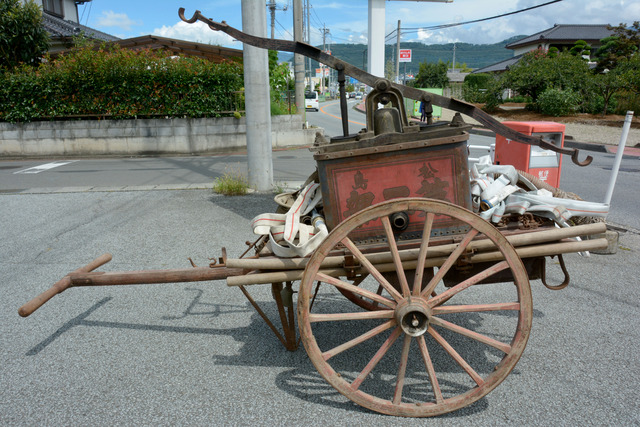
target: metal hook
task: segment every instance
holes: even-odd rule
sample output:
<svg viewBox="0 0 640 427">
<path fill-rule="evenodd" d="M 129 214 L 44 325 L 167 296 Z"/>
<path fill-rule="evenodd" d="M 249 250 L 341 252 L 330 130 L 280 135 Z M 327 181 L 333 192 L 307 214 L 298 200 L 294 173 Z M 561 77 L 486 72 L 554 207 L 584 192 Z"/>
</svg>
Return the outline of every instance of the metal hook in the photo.
<svg viewBox="0 0 640 427">
<path fill-rule="evenodd" d="M 198 20 L 198 16 L 202 13 L 198 10 L 196 10 L 192 17 L 190 19 L 186 19 L 184 15 L 185 9 L 186 8 L 181 7 L 178 12 L 180 19 L 185 22 L 190 24 L 194 23 Z"/>
</svg>

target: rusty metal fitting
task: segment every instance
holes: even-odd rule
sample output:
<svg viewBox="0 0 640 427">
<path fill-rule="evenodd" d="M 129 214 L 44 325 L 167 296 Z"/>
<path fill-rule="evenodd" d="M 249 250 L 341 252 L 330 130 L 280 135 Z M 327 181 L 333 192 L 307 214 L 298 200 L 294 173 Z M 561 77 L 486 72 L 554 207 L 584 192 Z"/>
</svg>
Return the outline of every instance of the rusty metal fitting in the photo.
<svg viewBox="0 0 640 427">
<path fill-rule="evenodd" d="M 391 83 L 386 79 L 380 79 L 375 82 L 375 88 L 379 91 L 383 92 L 388 90 L 391 86 Z"/>
</svg>

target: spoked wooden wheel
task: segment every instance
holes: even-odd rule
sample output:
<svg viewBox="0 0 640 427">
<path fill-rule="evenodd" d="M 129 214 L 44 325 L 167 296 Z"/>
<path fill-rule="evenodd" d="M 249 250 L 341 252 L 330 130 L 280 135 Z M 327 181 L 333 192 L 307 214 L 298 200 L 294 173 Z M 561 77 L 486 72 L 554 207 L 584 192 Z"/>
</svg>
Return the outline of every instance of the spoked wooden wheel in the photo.
<svg viewBox="0 0 640 427">
<path fill-rule="evenodd" d="M 447 202 L 425 199 L 396 199 L 360 211 L 337 226 L 315 252 L 307 265 L 300 288 L 298 307 L 300 333 L 308 355 L 319 372 L 333 387 L 355 403 L 375 411 L 391 415 L 423 417 L 443 414 L 469 405 L 487 394 L 508 376 L 525 348 L 531 327 L 532 305 L 528 276 L 520 259 L 512 246 L 496 228 L 473 213 Z M 450 269 L 458 267 L 458 260 L 476 236 L 490 239 L 505 258 L 434 296 L 432 292 Z M 434 263 L 429 244 L 431 232 L 441 220 L 455 218 L 470 227 L 451 254 L 442 258 L 434 278 L 422 280 L 426 264 Z M 372 265 L 349 237 L 350 232 L 371 221 L 380 221 L 384 229 L 393 263 Z M 343 245 L 363 267 L 375 283 L 369 287 L 325 275 L 320 268 L 323 259 L 337 246 Z M 409 212 L 413 218 L 423 218 L 424 224 L 418 259 L 410 265 L 398 251 L 395 233 L 389 217 L 398 212 Z M 336 290 L 342 289 L 376 302 L 376 311 L 356 307 Z M 514 282 L 479 285 L 482 280 L 509 269 Z M 384 277 L 390 266 L 396 271 L 400 285 L 399 291 Z M 323 284 L 310 312 L 310 304 L 316 282 Z M 385 292 L 375 292 L 381 285 Z M 413 272 L 408 278 L 405 270 Z"/>
</svg>

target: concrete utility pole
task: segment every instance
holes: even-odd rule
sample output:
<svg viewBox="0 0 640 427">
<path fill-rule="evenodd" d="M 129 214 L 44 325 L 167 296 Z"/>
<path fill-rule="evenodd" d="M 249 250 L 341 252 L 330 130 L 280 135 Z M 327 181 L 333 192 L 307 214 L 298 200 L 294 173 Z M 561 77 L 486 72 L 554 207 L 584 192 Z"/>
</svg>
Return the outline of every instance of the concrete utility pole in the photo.
<svg viewBox="0 0 640 427">
<path fill-rule="evenodd" d="M 453 59 L 452 68 L 452 72 L 455 72 L 456 70 L 456 58 L 455 60 L 456 54 L 456 44 L 454 41 L 453 48 Z"/>
<path fill-rule="evenodd" d="M 270 12 L 271 26 L 271 39 L 275 39 L 275 13 L 277 9 L 278 11 L 278 7 L 275 0 L 269 0 L 268 4 L 267 2 L 267 8 L 268 6 Z M 281 6 L 280 10 L 284 11 L 288 10 L 286 5 L 282 7 Z"/>
<path fill-rule="evenodd" d="M 369 30 L 368 37 L 368 72 L 379 77 L 384 77 L 385 40 L 385 0 L 368 0 L 369 4 L 368 15 L 368 26 Z"/>
<path fill-rule="evenodd" d="M 268 68 L 268 54 L 267 50 L 243 44 L 243 52 L 245 95 L 246 129 L 249 185 L 253 187 L 260 192 L 272 191 L 273 181 L 272 147 L 271 130 L 270 103 Z M 245 33 L 261 37 L 266 37 L 266 11 L 264 7 L 264 3 L 253 0 L 242 0 L 241 4 L 242 12 L 242 28 Z"/>
<path fill-rule="evenodd" d="M 295 101 L 298 114 L 306 114 L 304 93 L 305 85 L 304 78 L 305 80 L 304 57 L 299 54 L 294 54 L 294 67 L 295 89 Z M 299 42 L 303 42 L 303 33 L 302 16 L 303 18 L 302 0 L 294 0 L 293 3 L 294 27 L 294 41 Z"/>
<path fill-rule="evenodd" d="M 384 77 L 385 45 L 385 0 L 368 0 L 368 44 L 369 58 L 368 65 L 369 65 L 368 72 L 376 76 Z M 452 3 L 454 0 L 413 0 L 417 2 L 429 2 Z"/>
<path fill-rule="evenodd" d="M 305 42 L 311 46 L 310 22 L 310 0 L 306 0 L 306 38 Z M 313 78 L 313 71 L 311 67 L 311 58 L 307 57 L 308 64 L 309 78 L 309 91 L 314 91 L 312 76 Z"/>
<path fill-rule="evenodd" d="M 319 29 L 322 33 L 323 41 L 323 49 L 322 47 L 323 52 L 326 52 L 326 35 L 330 33 L 329 29 L 326 28 L 326 26 L 322 26 L 324 27 Z M 321 75 L 321 93 L 324 93 L 325 89 L 325 75 L 324 71 L 325 71 L 324 65 L 320 63 Z"/>
<path fill-rule="evenodd" d="M 396 79 L 395 79 L 398 84 L 400 80 L 399 77 L 399 68 L 400 50 L 401 28 L 401 20 L 398 20 L 397 31 L 396 56 L 395 54 L 396 68 Z"/>
<path fill-rule="evenodd" d="M 270 0 L 268 4 L 267 2 L 267 7 L 268 7 L 270 11 L 271 25 L 271 39 L 275 39 L 275 17 L 276 5 L 275 0 Z"/>
</svg>

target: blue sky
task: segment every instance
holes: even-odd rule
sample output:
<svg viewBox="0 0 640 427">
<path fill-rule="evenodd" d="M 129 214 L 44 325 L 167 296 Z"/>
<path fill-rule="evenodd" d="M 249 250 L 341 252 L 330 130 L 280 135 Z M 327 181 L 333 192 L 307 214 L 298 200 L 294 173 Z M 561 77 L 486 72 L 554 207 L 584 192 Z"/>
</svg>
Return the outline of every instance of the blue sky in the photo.
<svg viewBox="0 0 640 427">
<path fill-rule="evenodd" d="M 122 38 L 134 37 L 147 34 L 200 42 L 241 49 L 241 44 L 220 33 L 214 32 L 202 25 L 182 23 L 177 13 L 179 7 L 185 7 L 188 17 L 198 8 L 205 15 L 216 21 L 224 21 L 237 28 L 241 28 L 241 0 L 211 0 L 189 1 L 157 0 L 95 0 L 78 7 L 82 24 Z M 442 30 L 417 31 L 402 37 L 402 41 L 421 41 L 428 44 L 454 42 L 483 43 L 496 43 L 514 35 L 536 33 L 557 24 L 611 24 L 628 23 L 640 19 L 640 0 L 564 0 L 547 6 L 519 14 L 470 25 L 458 26 Z M 416 28 L 481 19 L 545 3 L 550 0 L 453 0 L 453 3 L 420 3 L 413 1 L 386 1 L 385 35 L 396 29 L 399 19 L 403 28 Z M 322 43 L 321 27 L 325 26 L 330 32 L 328 43 L 367 43 L 367 0 L 338 1 L 334 0 L 311 0 L 311 44 L 318 45 Z M 275 33 L 277 38 L 292 39 L 293 27 L 292 0 L 277 0 Z M 252 0 L 266 4 L 267 0 Z"/>
</svg>

